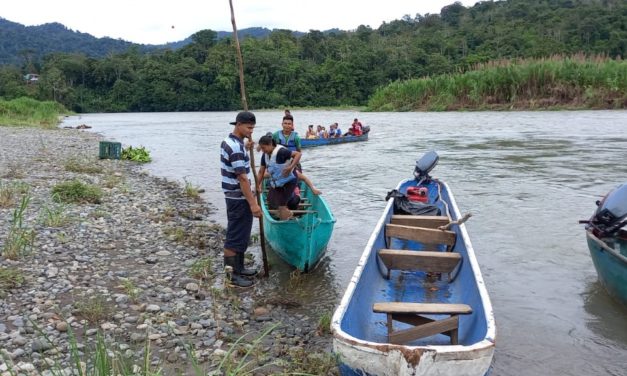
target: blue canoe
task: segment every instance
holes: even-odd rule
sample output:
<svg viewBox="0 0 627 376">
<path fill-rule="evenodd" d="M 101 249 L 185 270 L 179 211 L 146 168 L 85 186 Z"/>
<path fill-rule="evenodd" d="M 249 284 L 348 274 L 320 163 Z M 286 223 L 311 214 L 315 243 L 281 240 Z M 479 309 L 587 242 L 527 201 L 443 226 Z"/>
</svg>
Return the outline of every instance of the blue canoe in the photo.
<svg viewBox="0 0 627 376">
<path fill-rule="evenodd" d="M 306 272 L 313 270 L 324 254 L 327 245 L 331 237 L 336 220 L 323 197 L 315 195 L 301 182 L 301 205 L 292 219 L 286 220 L 278 220 L 275 213 L 268 207 L 265 191 L 261 195 L 261 204 L 263 215 L 263 221 L 264 233 L 266 241 L 283 260 L 301 271 Z"/>
<path fill-rule="evenodd" d="M 600 282 L 610 294 L 620 302 L 627 306 L 627 228 L 627 182 L 612 190 L 601 200 L 597 202 L 597 208 L 589 221 L 581 221 L 587 223 L 586 230 L 588 247 Z"/>
<path fill-rule="evenodd" d="M 345 136 L 334 138 L 329 138 L 307 139 L 301 139 L 301 148 L 305 148 L 337 144 L 353 142 L 366 141 L 368 140 L 368 133 L 366 133 L 361 136 Z"/>
<path fill-rule="evenodd" d="M 342 375 L 464 375 L 483 376 L 488 372 L 494 353 L 496 330 L 492 307 L 465 225 L 453 223 L 449 230 L 437 229 L 443 224 L 459 220 L 461 216 L 449 187 L 438 180 L 419 181 L 412 179 L 400 182 L 397 190 L 404 194 L 409 187 L 419 186 L 428 188 L 428 202 L 438 207 L 441 213 L 437 216 L 394 215 L 394 199 L 389 200 L 366 246 L 341 302 L 334 314 L 332 321 L 334 348 L 341 362 L 340 370 Z"/>
</svg>

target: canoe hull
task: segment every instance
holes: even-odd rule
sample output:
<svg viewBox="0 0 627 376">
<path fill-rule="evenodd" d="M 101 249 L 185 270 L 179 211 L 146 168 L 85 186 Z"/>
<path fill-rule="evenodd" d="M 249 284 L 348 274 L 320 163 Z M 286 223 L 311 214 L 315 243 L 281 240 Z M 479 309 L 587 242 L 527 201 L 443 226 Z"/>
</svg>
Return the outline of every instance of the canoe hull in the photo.
<svg viewBox="0 0 627 376">
<path fill-rule="evenodd" d="M 383 275 L 377 253 L 378 248 L 401 248 L 398 243 L 393 247 L 387 247 L 385 240 L 385 225 L 389 223 L 393 214 L 393 199 L 387 205 L 368 242 L 345 294 L 332 319 L 332 329 L 334 337 L 334 350 L 339 356 L 342 363 L 341 370 L 342 375 L 377 375 L 381 376 L 404 375 L 456 375 L 483 376 L 488 372 L 494 353 L 496 330 L 491 304 L 464 224 L 451 228 L 457 234 L 454 250 L 462 255 L 462 262 L 458 276 L 448 284 L 441 285 L 437 291 L 421 287 L 425 275 L 418 272 L 403 273 L 404 285 L 399 287 L 399 275 L 388 280 Z M 460 316 L 459 345 L 451 345 L 447 337 L 439 335 L 402 345 L 388 343 L 384 314 L 373 314 L 372 304 L 378 301 L 392 301 L 446 303 L 464 303 L 472 306 L 473 314 Z M 461 217 L 453 196 L 445 183 L 440 183 L 442 200 L 448 205 L 451 218 L 455 220 Z M 397 188 L 402 192 L 415 183 L 414 179 L 401 182 Z M 430 197 L 434 190 L 430 187 Z"/>
<path fill-rule="evenodd" d="M 616 250 L 616 253 L 612 253 L 604 249 L 588 235 L 587 237 L 588 247 L 600 282 L 611 296 L 627 307 L 627 240 L 617 238 L 607 239 L 602 239 L 612 248 Z"/>
<path fill-rule="evenodd" d="M 262 210 L 264 218 L 264 234 L 267 242 L 275 252 L 287 263 L 304 272 L 310 271 L 315 267 L 322 257 L 330 240 L 336 220 L 326 202 L 321 196 L 314 195 L 308 190 L 302 189 L 303 197 L 307 197 L 311 205 L 308 211 L 312 212 L 287 221 L 280 221 L 275 219 L 270 215 L 269 210 L 265 202 L 265 194 L 262 194 Z"/>
<path fill-rule="evenodd" d="M 368 133 L 363 134 L 365 135 L 359 136 L 347 136 L 335 138 L 331 138 L 307 139 L 301 139 L 301 148 L 305 148 L 321 146 L 337 144 L 354 142 L 367 141 L 368 139 Z"/>
</svg>

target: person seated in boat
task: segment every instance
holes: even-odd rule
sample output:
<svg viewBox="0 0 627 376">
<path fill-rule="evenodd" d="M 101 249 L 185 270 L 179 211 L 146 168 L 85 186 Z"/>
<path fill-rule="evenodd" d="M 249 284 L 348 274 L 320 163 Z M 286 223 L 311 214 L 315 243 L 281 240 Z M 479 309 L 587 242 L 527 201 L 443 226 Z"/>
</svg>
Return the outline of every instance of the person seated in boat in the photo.
<svg viewBox="0 0 627 376">
<path fill-rule="evenodd" d="M 311 123 L 308 127 L 308 129 L 305 135 L 306 139 L 316 139 L 317 137 L 316 133 L 313 128 L 314 128 L 314 125 L 312 124 Z"/>
<path fill-rule="evenodd" d="M 286 220 L 293 216 L 292 212 L 288 209 L 287 204 L 292 196 L 298 180 L 295 170 L 298 163 L 301 157 L 301 153 L 297 151 L 292 151 L 283 145 L 279 145 L 273 137 L 269 135 L 265 135 L 260 138 L 258 143 L 262 151 L 261 166 L 258 175 L 257 181 L 261 184 L 267 170 L 269 174 L 269 178 L 268 200 L 271 207 L 278 207 L 280 220 Z M 261 193 L 261 185 L 259 185 L 256 190 Z"/>
<path fill-rule="evenodd" d="M 270 179 L 270 188 L 268 192 L 268 197 L 271 207 L 279 207 L 279 217 L 282 219 L 288 219 L 292 216 L 288 207 L 288 203 L 293 203 L 296 195 L 296 207 L 300 201 L 300 190 L 297 183 L 298 180 L 302 180 L 311 190 L 314 195 L 319 195 L 323 192 L 316 188 L 311 180 L 296 168 L 301 156 L 300 152 L 291 152 L 282 145 L 278 145 L 270 132 L 259 139 L 259 145 L 263 153 L 257 181 L 258 181 L 257 192 L 261 192 L 261 185 L 264 177 Z M 291 177 L 295 175 L 295 180 Z"/>
<path fill-rule="evenodd" d="M 300 152 L 301 148 L 301 140 L 297 132 L 294 131 L 294 118 L 290 115 L 284 115 L 282 122 L 282 130 L 276 131 L 273 135 L 274 140 L 277 144 L 282 145 L 287 148 L 291 151 L 296 151 Z"/>
<path fill-rule="evenodd" d="M 360 123 L 356 117 L 353 122 L 351 127 L 352 131 L 352 134 L 355 136 L 361 136 L 363 133 L 363 127 L 361 123 L 361 121 Z"/>
<path fill-rule="evenodd" d="M 323 132 L 322 127 L 321 125 L 317 125 L 316 130 L 317 139 L 318 138 L 323 138 Z"/>
<path fill-rule="evenodd" d="M 330 125 L 329 136 L 331 138 L 341 137 L 342 135 L 342 133 L 338 126 L 338 123 L 333 123 L 335 124 Z"/>
<path fill-rule="evenodd" d="M 327 129 L 326 131 L 326 127 L 323 126 L 322 129 L 322 138 L 329 138 L 329 135 Z"/>
</svg>

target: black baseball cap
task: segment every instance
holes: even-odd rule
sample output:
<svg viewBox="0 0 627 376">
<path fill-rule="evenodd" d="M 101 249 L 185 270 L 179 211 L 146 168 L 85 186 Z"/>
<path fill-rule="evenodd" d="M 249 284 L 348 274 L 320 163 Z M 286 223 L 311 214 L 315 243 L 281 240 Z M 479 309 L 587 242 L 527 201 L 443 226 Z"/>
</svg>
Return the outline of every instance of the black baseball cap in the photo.
<svg viewBox="0 0 627 376">
<path fill-rule="evenodd" d="M 235 122 L 230 122 L 231 125 L 235 125 L 238 123 L 256 124 L 256 119 L 255 115 L 251 112 L 247 111 L 242 111 L 237 114 Z"/>
</svg>

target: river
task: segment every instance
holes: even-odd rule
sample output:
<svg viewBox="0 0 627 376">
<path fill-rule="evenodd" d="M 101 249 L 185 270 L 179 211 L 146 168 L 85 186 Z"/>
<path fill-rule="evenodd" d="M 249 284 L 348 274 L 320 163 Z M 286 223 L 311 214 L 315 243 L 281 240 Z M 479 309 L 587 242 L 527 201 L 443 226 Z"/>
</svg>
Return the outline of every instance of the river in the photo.
<svg viewBox="0 0 627 376">
<path fill-rule="evenodd" d="M 310 312 L 331 313 L 341 297 L 370 234 L 385 205 L 384 196 L 401 180 L 411 176 L 415 160 L 428 150 L 437 150 L 441 160 L 432 175 L 447 182 L 456 196 L 460 211 L 474 214 L 467 226 L 495 311 L 497 330 L 497 342 L 491 375 L 625 375 L 627 371 L 627 309 L 612 301 L 599 284 L 587 249 L 583 227 L 576 221 L 589 218 L 595 208 L 594 201 L 627 179 L 627 111 L 485 112 L 433 113 L 360 113 L 348 111 L 295 111 L 296 129 L 303 135 L 308 124 L 327 125 L 337 121 L 344 131 L 355 116 L 372 129 L 368 142 L 304 149 L 302 161 L 304 171 L 323 192 L 337 219 L 336 227 L 325 258 L 315 271 L 301 278 L 290 278 L 290 269 L 275 257 L 271 257 L 271 278 L 263 282 L 264 293 L 277 293 L 299 301 Z M 145 166 L 151 173 L 182 182 L 186 180 L 205 189 L 205 197 L 216 209 L 214 220 L 225 225 L 224 201 L 220 188 L 219 143 L 232 129 L 235 112 L 206 112 L 200 113 L 91 114 L 66 118 L 62 126 L 90 125 L 94 131 L 127 145 L 148 147 L 155 161 Z M 258 111 L 254 138 L 280 128 L 282 111 Z"/>
</svg>

